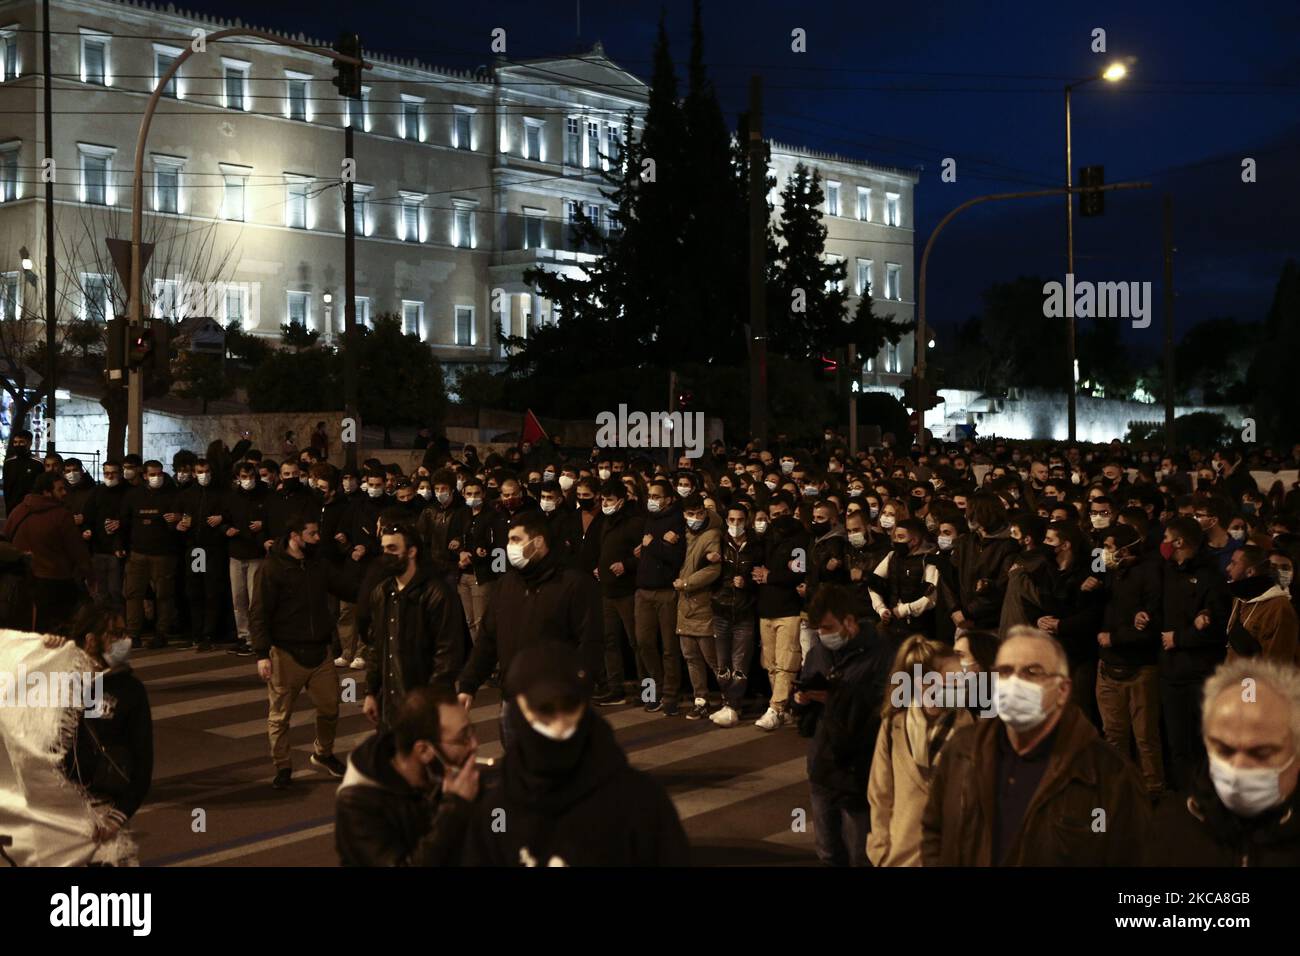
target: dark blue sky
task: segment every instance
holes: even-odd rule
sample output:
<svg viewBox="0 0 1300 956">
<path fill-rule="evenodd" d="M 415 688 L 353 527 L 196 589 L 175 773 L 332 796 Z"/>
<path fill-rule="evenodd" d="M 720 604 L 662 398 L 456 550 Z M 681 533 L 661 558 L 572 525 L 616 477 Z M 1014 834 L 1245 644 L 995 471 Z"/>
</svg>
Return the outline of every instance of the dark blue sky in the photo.
<svg viewBox="0 0 1300 956">
<path fill-rule="evenodd" d="M 1097 82 L 1074 94 L 1075 166 L 1105 164 L 1107 181 L 1149 179 L 1154 190 L 1108 195 L 1105 218 L 1076 221 L 1076 271 L 1082 279 L 1152 281 L 1158 304 L 1161 285 L 1161 195 L 1174 196 L 1178 326 L 1217 315 L 1262 319 L 1284 260 L 1300 255 L 1300 6 L 1295 0 L 1256 2 L 1010 2 L 792 3 L 787 0 L 705 0 L 706 53 L 729 123 L 744 106 L 749 74 L 762 72 L 766 86 L 766 130 L 770 136 L 922 172 L 916 195 L 916 258 L 939 217 L 974 194 L 1062 185 L 1064 175 L 1063 84 L 1091 74 L 1115 56 L 1137 57 L 1129 79 L 1118 85 Z M 511 59 L 571 52 L 601 39 L 610 57 L 645 78 L 661 3 L 636 0 L 581 3 L 581 37 L 576 36 L 577 0 L 512 0 L 431 6 L 396 0 L 267 5 L 253 0 L 193 0 L 190 7 L 329 39 L 345 28 L 359 30 L 367 47 L 459 67 L 487 63 L 491 29 L 506 28 Z M 976 208 L 945 230 L 931 259 L 931 320 L 951 324 L 979 310 L 981 292 L 990 282 L 1032 273 L 1059 279 L 1064 272 L 1064 203 L 1054 197 Z M 665 7 L 679 73 L 687 60 L 690 0 L 668 0 Z M 1159 346 L 1160 314 L 1150 330 L 1129 333 L 1135 347 Z M 808 52 L 791 53 L 790 32 L 799 26 L 808 32 Z M 950 156 L 957 159 L 957 183 L 940 182 L 940 162 Z M 1258 183 L 1241 183 L 1241 159 L 1258 161 Z M 1106 29 L 1107 55 L 1091 53 L 1091 32 Z"/>
</svg>

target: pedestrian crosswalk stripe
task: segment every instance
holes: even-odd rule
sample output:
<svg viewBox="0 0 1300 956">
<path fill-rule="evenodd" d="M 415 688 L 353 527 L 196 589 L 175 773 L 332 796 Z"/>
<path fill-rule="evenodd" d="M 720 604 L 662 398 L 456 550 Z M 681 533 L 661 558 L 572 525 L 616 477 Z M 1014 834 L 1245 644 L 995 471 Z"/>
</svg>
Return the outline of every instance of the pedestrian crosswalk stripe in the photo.
<svg viewBox="0 0 1300 956">
<path fill-rule="evenodd" d="M 807 781 L 806 761 L 803 756 L 777 764 L 728 778 L 717 785 L 698 788 L 673 796 L 673 802 L 682 821 L 782 788 Z"/>
<path fill-rule="evenodd" d="M 184 700 L 151 708 L 152 719 L 156 722 L 213 710 L 260 702 L 264 704 L 268 703 L 268 693 L 265 685 L 261 683 L 259 687 L 249 690 Z"/>
<path fill-rule="evenodd" d="M 335 828 L 333 822 L 264 840 L 183 860 L 170 865 L 177 867 L 190 867 L 209 866 L 235 859 L 324 836 L 332 836 Z"/>
<path fill-rule="evenodd" d="M 146 688 L 151 692 L 164 689 L 185 688 L 190 685 L 205 684 L 251 676 L 256 677 L 256 661 L 250 657 L 243 664 L 222 668 L 196 671 L 159 678 L 145 679 Z"/>
</svg>

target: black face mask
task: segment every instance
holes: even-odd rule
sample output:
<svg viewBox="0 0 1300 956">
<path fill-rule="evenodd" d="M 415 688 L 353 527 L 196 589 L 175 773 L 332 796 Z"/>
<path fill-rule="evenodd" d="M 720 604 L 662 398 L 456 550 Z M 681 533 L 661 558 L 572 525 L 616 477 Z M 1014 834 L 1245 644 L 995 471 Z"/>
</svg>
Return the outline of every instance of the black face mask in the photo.
<svg viewBox="0 0 1300 956">
<path fill-rule="evenodd" d="M 586 751 L 592 717 L 590 709 L 584 714 L 572 736 L 564 741 L 551 740 L 534 730 L 525 717 L 517 703 L 512 701 L 507 718 L 512 725 L 513 739 L 509 748 L 519 756 L 519 767 L 524 774 L 535 780 L 554 780 L 571 774 L 582 758 Z"/>
<path fill-rule="evenodd" d="M 399 576 L 406 571 L 408 562 L 406 557 L 401 555 L 388 554 L 384 554 L 380 559 L 381 570 L 387 575 L 394 576 Z"/>
<path fill-rule="evenodd" d="M 827 521 L 821 521 L 811 523 L 811 529 L 814 534 L 818 536 L 824 535 L 826 533 L 831 529 L 831 523 Z"/>
<path fill-rule="evenodd" d="M 910 547 L 908 543 L 904 542 L 895 542 L 892 547 L 892 551 L 901 558 L 899 559 L 907 557 L 910 552 Z"/>
<path fill-rule="evenodd" d="M 31 453 L 31 450 L 29 446 L 13 446 L 12 450 L 14 455 L 18 457 L 30 457 Z"/>
<path fill-rule="evenodd" d="M 595 498 L 585 499 L 578 498 L 577 501 L 577 506 L 580 510 L 587 511 L 592 511 L 596 502 Z"/>
<path fill-rule="evenodd" d="M 317 552 L 319 548 L 319 544 L 311 544 L 303 542 L 301 546 L 303 552 L 306 558 L 312 558 Z"/>
</svg>

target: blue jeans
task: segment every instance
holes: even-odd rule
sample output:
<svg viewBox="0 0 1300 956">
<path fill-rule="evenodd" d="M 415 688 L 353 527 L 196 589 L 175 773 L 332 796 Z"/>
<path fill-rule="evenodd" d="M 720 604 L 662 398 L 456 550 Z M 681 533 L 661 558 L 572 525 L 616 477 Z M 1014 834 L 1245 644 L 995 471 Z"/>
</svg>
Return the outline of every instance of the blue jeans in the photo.
<svg viewBox="0 0 1300 956">
<path fill-rule="evenodd" d="M 824 865 L 842 867 L 859 867 L 867 865 L 866 840 L 870 827 L 870 811 L 868 807 L 857 810 L 845 809 L 838 805 L 841 796 L 834 791 L 810 783 L 816 850 L 819 859 Z"/>
<path fill-rule="evenodd" d="M 744 615 L 742 619 L 733 622 L 727 617 L 715 614 L 713 618 L 714 648 L 717 670 L 717 679 L 725 704 L 739 711 L 747 686 L 747 676 L 753 653 L 755 624 L 752 614 Z"/>
</svg>

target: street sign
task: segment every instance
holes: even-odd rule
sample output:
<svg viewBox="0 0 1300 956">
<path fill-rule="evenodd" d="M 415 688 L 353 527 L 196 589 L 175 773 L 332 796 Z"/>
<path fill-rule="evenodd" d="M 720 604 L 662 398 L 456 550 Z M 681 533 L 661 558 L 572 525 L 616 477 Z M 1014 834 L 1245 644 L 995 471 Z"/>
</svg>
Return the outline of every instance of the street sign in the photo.
<svg viewBox="0 0 1300 956">
<path fill-rule="evenodd" d="M 111 258 L 125 289 L 130 290 L 131 278 L 131 241 L 112 237 L 105 239 Z M 141 254 L 141 272 L 142 276 L 155 248 L 155 244 L 142 242 L 140 246 Z"/>
</svg>

